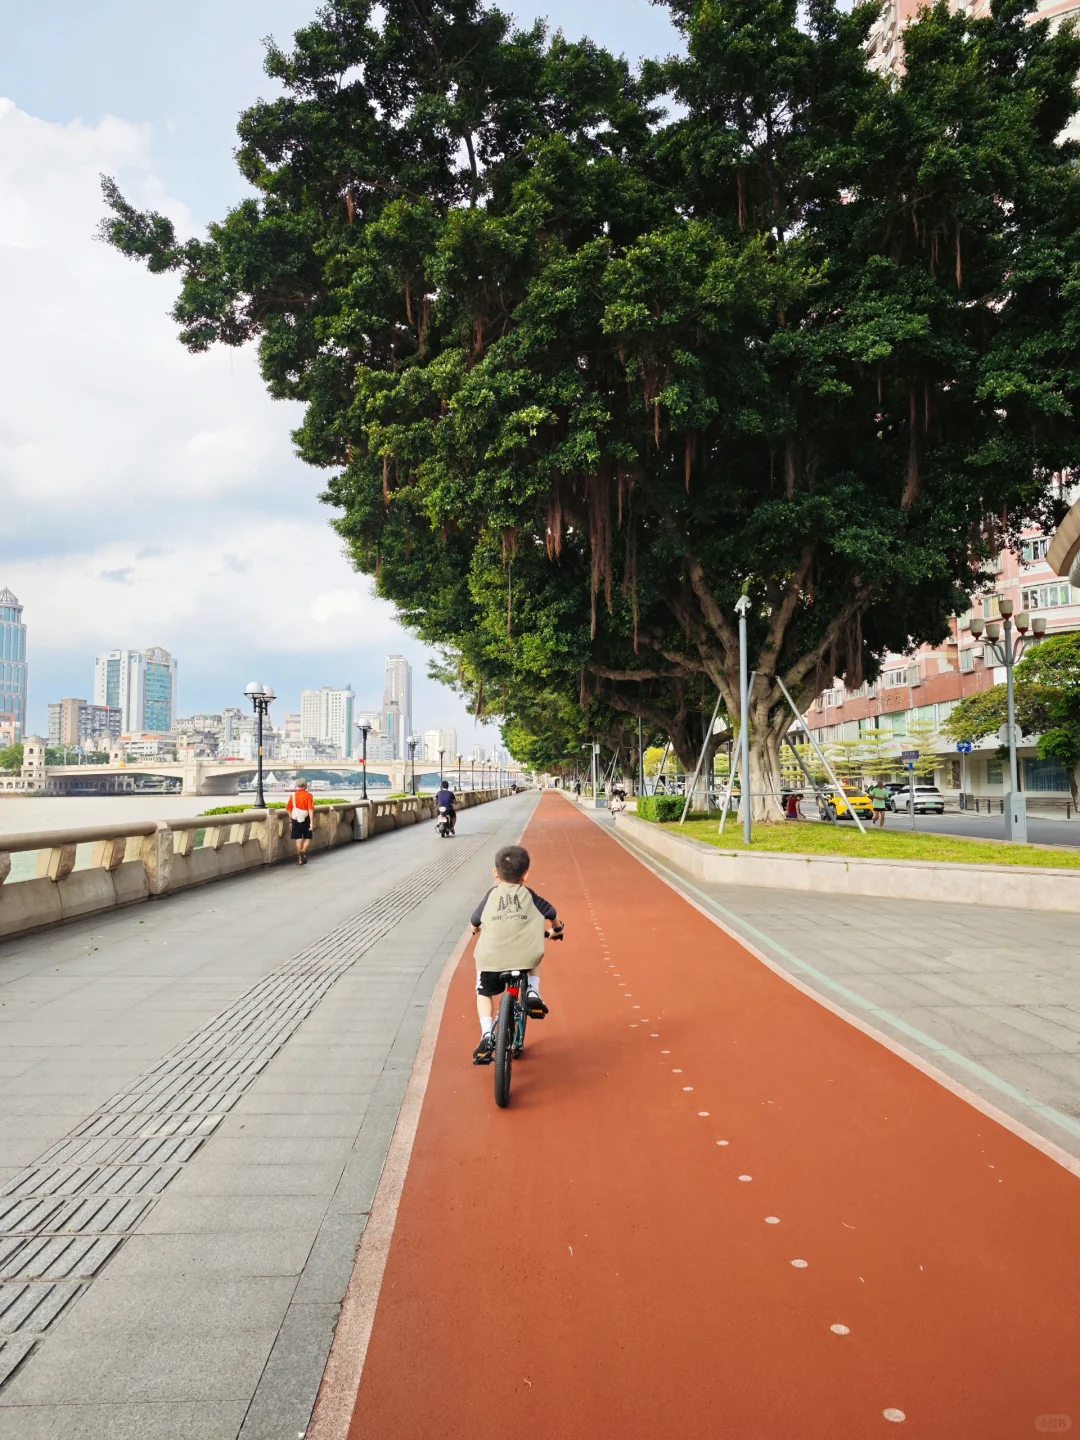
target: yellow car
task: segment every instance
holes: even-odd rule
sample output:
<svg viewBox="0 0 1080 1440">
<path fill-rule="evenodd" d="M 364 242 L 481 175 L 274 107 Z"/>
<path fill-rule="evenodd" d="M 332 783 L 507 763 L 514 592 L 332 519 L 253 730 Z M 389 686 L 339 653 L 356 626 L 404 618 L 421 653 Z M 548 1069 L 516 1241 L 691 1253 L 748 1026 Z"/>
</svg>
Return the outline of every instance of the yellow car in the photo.
<svg viewBox="0 0 1080 1440">
<path fill-rule="evenodd" d="M 818 808 L 822 820 L 828 820 L 830 810 L 837 820 L 851 819 L 854 811 L 862 820 L 873 820 L 873 803 L 869 796 L 854 787 L 844 786 L 840 792 L 830 785 L 818 794 Z"/>
</svg>

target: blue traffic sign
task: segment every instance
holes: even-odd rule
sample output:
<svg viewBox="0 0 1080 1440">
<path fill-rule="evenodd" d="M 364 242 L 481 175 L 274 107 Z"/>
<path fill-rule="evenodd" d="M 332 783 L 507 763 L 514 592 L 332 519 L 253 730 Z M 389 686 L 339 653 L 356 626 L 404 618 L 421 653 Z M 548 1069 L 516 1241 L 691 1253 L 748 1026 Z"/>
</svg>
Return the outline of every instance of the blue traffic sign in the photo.
<svg viewBox="0 0 1080 1440">
<path fill-rule="evenodd" d="M 961 741 L 956 744 L 956 751 L 962 754 L 972 753 L 973 748 L 973 743 L 969 741 Z"/>
<path fill-rule="evenodd" d="M 914 764 L 920 757 L 920 750 L 906 750 L 901 752 L 900 760 L 906 765 Z"/>
</svg>

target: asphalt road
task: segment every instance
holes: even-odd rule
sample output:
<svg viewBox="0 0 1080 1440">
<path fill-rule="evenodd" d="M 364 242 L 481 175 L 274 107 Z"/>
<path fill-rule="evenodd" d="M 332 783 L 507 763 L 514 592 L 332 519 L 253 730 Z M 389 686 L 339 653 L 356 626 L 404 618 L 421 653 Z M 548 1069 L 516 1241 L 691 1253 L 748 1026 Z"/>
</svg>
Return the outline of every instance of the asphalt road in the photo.
<svg viewBox="0 0 1080 1440">
<path fill-rule="evenodd" d="M 915 815 L 915 828 L 917 832 L 961 836 L 981 839 L 996 840 L 1005 839 L 1005 818 L 1001 815 L 985 815 L 965 812 L 936 815 Z M 1080 818 L 1055 820 L 1029 818 L 1028 829 L 1030 842 L 1041 845 L 1070 847 L 1080 847 Z M 910 831 L 911 821 L 909 815 L 888 813 L 886 817 L 886 829 Z"/>
</svg>

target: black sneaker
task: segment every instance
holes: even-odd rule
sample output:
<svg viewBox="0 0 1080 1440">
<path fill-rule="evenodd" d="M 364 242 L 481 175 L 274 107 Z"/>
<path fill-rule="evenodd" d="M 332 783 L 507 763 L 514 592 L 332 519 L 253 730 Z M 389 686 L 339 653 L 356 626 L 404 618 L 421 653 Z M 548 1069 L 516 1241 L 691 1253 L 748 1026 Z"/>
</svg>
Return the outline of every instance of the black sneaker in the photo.
<svg viewBox="0 0 1080 1440">
<path fill-rule="evenodd" d="M 538 992 L 529 988 L 527 992 L 526 1006 L 528 1018 L 537 1020 L 545 1018 L 549 1012 L 548 1008 Z"/>
<path fill-rule="evenodd" d="M 473 1056 L 474 1064 L 481 1065 L 491 1063 L 493 1057 L 494 1045 L 493 1033 L 489 1033 L 483 1037 L 474 1051 Z"/>
</svg>

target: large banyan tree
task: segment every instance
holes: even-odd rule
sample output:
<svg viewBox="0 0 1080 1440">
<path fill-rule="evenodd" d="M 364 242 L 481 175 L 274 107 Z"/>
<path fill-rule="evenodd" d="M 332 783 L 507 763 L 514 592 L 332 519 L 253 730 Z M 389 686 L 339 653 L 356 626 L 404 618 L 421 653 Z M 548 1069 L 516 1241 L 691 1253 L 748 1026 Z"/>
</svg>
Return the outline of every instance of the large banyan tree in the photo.
<svg viewBox="0 0 1080 1440">
<path fill-rule="evenodd" d="M 237 162 L 254 191 L 201 239 L 180 242 L 166 218 L 134 210 L 110 180 L 105 234 L 118 248 L 183 277 L 175 314 L 190 349 L 256 340 L 270 393 L 306 402 L 298 452 L 331 475 L 325 492 L 353 558 L 422 638 L 451 652 L 453 675 L 536 756 L 574 749 L 593 723 L 664 730 L 690 765 L 715 696 L 738 713 L 737 600 L 749 596 L 752 775 L 760 815 L 779 786 L 779 749 L 791 722 L 778 679 L 804 704 L 837 674 L 858 685 L 884 651 L 942 638 L 949 616 L 984 579 L 986 559 L 1027 521 L 1054 522 L 1057 476 L 1077 464 L 1078 148 L 1061 137 L 1077 107 L 1078 38 L 1031 21 L 1022 0 L 997 0 L 992 17 L 975 20 L 938 5 L 905 33 L 906 73 L 898 83 L 868 69 L 865 45 L 876 7 L 845 12 L 832 0 L 668 0 L 685 52 L 634 71 L 595 45 L 513 28 L 507 17 L 472 0 L 331 0 L 287 52 L 270 47 L 266 66 L 284 93 L 243 113 Z"/>
</svg>

